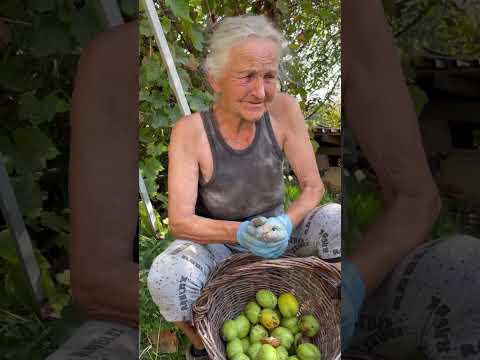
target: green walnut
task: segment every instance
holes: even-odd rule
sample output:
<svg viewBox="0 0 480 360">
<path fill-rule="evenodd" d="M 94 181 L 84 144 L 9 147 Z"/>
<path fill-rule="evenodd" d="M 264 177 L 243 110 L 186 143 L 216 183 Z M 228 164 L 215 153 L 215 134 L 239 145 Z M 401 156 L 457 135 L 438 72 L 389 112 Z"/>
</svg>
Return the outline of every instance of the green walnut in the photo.
<svg viewBox="0 0 480 360">
<path fill-rule="evenodd" d="M 260 290 L 256 293 L 256 300 L 259 305 L 263 308 L 274 309 L 277 305 L 277 298 L 273 292 L 269 290 L 264 289 Z"/>
<path fill-rule="evenodd" d="M 242 338 L 246 337 L 249 333 L 250 329 L 250 323 L 248 319 L 245 315 L 241 314 L 234 319 L 234 321 L 237 327 L 237 336 L 238 338 Z"/>
<path fill-rule="evenodd" d="M 251 360 L 256 360 L 259 351 L 262 346 L 262 344 L 258 342 L 251 344 L 248 350 L 248 354 Z"/>
<path fill-rule="evenodd" d="M 321 355 L 319 349 L 314 345 L 309 343 L 305 343 L 298 346 L 297 351 L 297 355 L 300 359 L 301 360 L 319 360 L 321 359 Z"/>
<path fill-rule="evenodd" d="M 242 343 L 243 351 L 245 353 L 247 353 L 250 346 L 250 342 L 248 337 L 244 337 L 246 338 L 241 339 Z"/>
<path fill-rule="evenodd" d="M 261 311 L 261 307 L 258 305 L 256 301 L 250 301 L 245 307 L 244 311 L 245 315 L 252 324 L 257 324 L 259 320 L 259 316 Z"/>
<path fill-rule="evenodd" d="M 319 331 L 320 325 L 318 321 L 314 316 L 309 314 L 304 316 L 300 319 L 299 326 L 300 331 L 301 331 L 305 334 L 310 337 L 314 337 L 317 333 Z"/>
<path fill-rule="evenodd" d="M 233 320 L 226 320 L 222 326 L 221 335 L 223 339 L 224 340 L 228 342 L 233 340 L 238 337 L 238 330 L 237 323 Z"/>
<path fill-rule="evenodd" d="M 232 359 L 237 355 L 243 353 L 243 349 L 242 342 L 240 339 L 237 338 L 227 343 L 226 347 L 226 351 L 228 359 Z"/>
<path fill-rule="evenodd" d="M 280 325 L 280 320 L 278 315 L 274 310 L 268 309 L 263 309 L 260 314 L 260 322 L 265 328 L 269 330 L 273 330 L 275 328 Z"/>
<path fill-rule="evenodd" d="M 262 325 L 258 324 L 253 326 L 250 332 L 250 341 L 252 344 L 258 342 L 260 342 L 264 337 L 268 337 L 268 332 Z"/>
<path fill-rule="evenodd" d="M 283 318 L 281 321 L 280 325 L 283 327 L 288 329 L 293 335 L 297 334 L 299 330 L 298 323 L 298 318 L 294 317 L 291 317 L 287 318 Z"/>
<path fill-rule="evenodd" d="M 288 317 L 286 318 L 295 317 L 298 312 L 299 308 L 299 304 L 297 300 L 293 294 L 291 293 L 284 293 L 279 296 L 278 301 L 278 306 L 279 310 L 283 317 Z"/>
<path fill-rule="evenodd" d="M 280 346 L 276 348 L 277 353 L 279 358 L 279 360 L 287 360 L 288 356 L 289 356 L 288 353 L 287 349 L 283 346 Z"/>
<path fill-rule="evenodd" d="M 277 352 L 275 348 L 272 346 L 268 344 L 263 344 L 258 352 L 256 360 L 280 360 Z"/>
<path fill-rule="evenodd" d="M 280 340 L 281 346 L 286 347 L 284 348 L 289 349 L 292 345 L 294 341 L 294 335 L 286 328 L 279 326 L 272 331 L 271 336 L 272 336 Z"/>
<path fill-rule="evenodd" d="M 250 357 L 245 354 L 241 353 L 238 353 L 240 354 L 235 355 L 232 360 L 250 360 Z"/>
</svg>

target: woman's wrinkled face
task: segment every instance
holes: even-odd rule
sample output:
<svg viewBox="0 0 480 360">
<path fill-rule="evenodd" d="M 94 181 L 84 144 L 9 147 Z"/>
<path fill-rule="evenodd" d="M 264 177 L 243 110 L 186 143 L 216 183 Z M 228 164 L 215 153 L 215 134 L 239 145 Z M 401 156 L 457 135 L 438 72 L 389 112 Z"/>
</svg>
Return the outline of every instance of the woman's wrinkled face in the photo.
<svg viewBox="0 0 480 360">
<path fill-rule="evenodd" d="M 245 120 L 250 121 L 256 121 L 260 119 L 262 115 L 266 110 L 266 103 L 271 102 L 275 96 L 277 83 L 279 50 L 277 45 L 274 41 L 255 38 L 251 38 L 240 42 L 231 48 L 224 68 L 223 75 L 218 81 L 210 80 L 213 89 L 219 95 L 219 100 L 227 110 L 238 115 Z"/>
</svg>

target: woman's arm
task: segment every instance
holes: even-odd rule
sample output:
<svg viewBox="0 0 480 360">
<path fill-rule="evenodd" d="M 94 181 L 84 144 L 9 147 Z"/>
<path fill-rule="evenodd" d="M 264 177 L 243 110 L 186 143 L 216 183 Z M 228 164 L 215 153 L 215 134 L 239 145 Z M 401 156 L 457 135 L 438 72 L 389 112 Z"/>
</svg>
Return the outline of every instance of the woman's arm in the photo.
<svg viewBox="0 0 480 360">
<path fill-rule="evenodd" d="M 284 94 L 277 94 L 280 98 L 278 102 L 281 109 L 282 117 L 286 123 L 285 136 L 283 147 L 285 155 L 297 178 L 301 190 L 301 194 L 291 205 L 287 211 L 287 214 L 291 220 L 293 227 L 297 226 L 312 209 L 318 205 L 325 192 L 323 183 L 320 177 L 314 153 L 301 109 L 296 100 L 291 96 Z"/>
<path fill-rule="evenodd" d="M 195 215 L 195 208 L 197 197 L 199 175 L 198 154 L 198 147 L 195 141 L 199 138 L 193 117 L 199 114 L 178 120 L 172 131 L 169 147 L 168 188 L 168 203 L 169 227 L 173 237 L 191 240 L 202 244 L 211 243 L 218 243 L 237 244 L 236 233 L 240 223 L 233 221 L 214 220 Z"/>
<path fill-rule="evenodd" d="M 92 317 L 102 317 L 138 326 L 138 266 L 132 259 L 138 217 L 138 34 L 137 30 L 138 24 L 134 22 L 116 28 L 100 35 L 84 50 L 79 63 L 72 100 L 71 117 L 71 136 L 69 182 L 69 193 L 71 212 L 71 235 L 70 258 L 72 274 L 72 288 L 74 300 Z"/>
<path fill-rule="evenodd" d="M 402 73 L 398 55 L 394 45 L 392 35 L 387 26 L 380 0 L 345 0 L 342 7 L 342 79 L 346 117 L 360 146 L 377 174 L 385 201 L 385 212 L 367 231 L 362 245 L 350 258 L 360 271 L 367 293 L 373 291 L 381 282 L 389 271 L 418 245 L 425 240 L 440 210 L 440 200 L 437 189 L 429 170 L 421 139 L 417 118 Z"/>
</svg>

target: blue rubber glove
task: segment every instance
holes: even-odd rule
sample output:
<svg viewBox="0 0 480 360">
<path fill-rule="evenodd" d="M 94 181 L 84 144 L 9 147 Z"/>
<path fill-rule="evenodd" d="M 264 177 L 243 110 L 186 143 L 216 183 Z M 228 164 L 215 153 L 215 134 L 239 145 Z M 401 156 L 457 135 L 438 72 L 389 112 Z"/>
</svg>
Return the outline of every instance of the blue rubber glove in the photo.
<svg viewBox="0 0 480 360">
<path fill-rule="evenodd" d="M 342 300 L 341 309 L 342 307 L 341 316 L 341 326 L 342 350 L 347 349 L 354 334 L 355 324 L 358 319 L 359 312 L 362 306 L 365 294 L 365 287 L 358 270 L 355 265 L 350 262 L 349 260 L 344 258 L 342 261 L 342 283 L 341 296 Z"/>
<path fill-rule="evenodd" d="M 292 225 L 290 220 L 286 214 L 278 217 L 274 217 L 267 219 L 263 217 L 256 218 L 251 221 L 242 222 L 237 232 L 237 239 L 238 243 L 255 255 L 266 258 L 276 258 L 282 255 L 288 247 L 288 242 L 292 229 Z"/>
<path fill-rule="evenodd" d="M 280 240 L 288 245 L 288 241 L 290 238 L 292 231 L 292 223 L 288 215 L 284 214 L 283 215 L 267 218 L 269 219 L 261 218 L 257 218 L 264 221 L 264 223 L 257 227 L 257 236 L 267 241 L 276 241 Z M 260 223 L 258 220 L 254 219 L 253 222 Z"/>
</svg>

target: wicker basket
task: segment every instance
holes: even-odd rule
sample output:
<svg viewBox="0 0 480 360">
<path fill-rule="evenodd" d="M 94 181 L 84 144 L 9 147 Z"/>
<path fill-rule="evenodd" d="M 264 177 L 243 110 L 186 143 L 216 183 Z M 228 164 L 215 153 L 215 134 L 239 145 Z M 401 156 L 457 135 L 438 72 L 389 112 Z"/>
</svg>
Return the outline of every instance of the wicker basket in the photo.
<svg viewBox="0 0 480 360">
<path fill-rule="evenodd" d="M 236 254 L 218 265 L 210 275 L 200 297 L 193 306 L 193 322 L 202 339 L 211 359 L 218 360 L 226 359 L 224 343 L 219 334 L 222 325 L 225 320 L 233 318 L 239 314 L 247 303 L 253 299 L 257 291 L 263 288 L 268 288 L 278 295 L 283 292 L 292 292 L 297 298 L 301 306 L 299 311 L 301 315 L 309 313 L 314 314 L 321 324 L 321 329 L 313 341 L 320 349 L 323 360 L 332 360 L 338 357 L 340 350 L 340 302 L 338 298 L 338 288 L 340 284 L 340 273 L 336 268 L 316 257 L 299 258 L 289 255 L 273 260 L 266 260 L 246 254 Z"/>
</svg>

